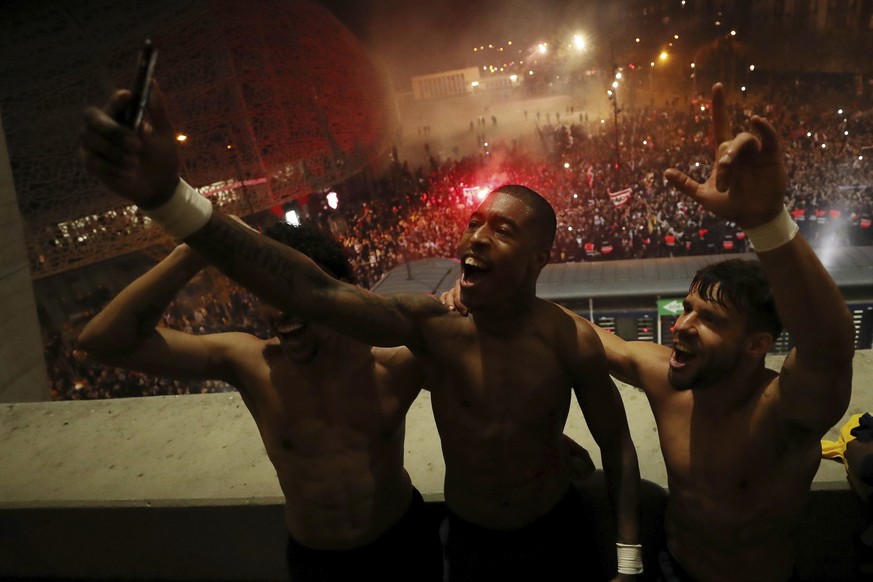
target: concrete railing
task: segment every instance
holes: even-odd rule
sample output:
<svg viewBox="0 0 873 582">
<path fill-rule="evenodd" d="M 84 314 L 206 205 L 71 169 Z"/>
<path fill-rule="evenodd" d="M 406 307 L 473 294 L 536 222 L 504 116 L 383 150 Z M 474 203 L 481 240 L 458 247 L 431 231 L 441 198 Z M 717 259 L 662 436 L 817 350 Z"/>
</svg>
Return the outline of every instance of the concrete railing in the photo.
<svg viewBox="0 0 873 582">
<path fill-rule="evenodd" d="M 93 401 L 5 404 L 0 409 L 0 577 L 210 580 L 285 580 L 282 494 L 254 423 L 238 394 L 220 394 Z M 853 546 L 866 509 L 847 483 L 843 466 L 824 460 L 816 476 L 810 504 L 802 526 L 799 572 L 805 580 L 851 580 L 861 560 Z M 414 482 L 437 513 L 441 507 L 444 466 L 428 393 L 423 392 L 412 406 L 407 419 L 406 464 Z M 655 424 L 643 393 L 619 383 L 647 488 L 646 521 L 656 523 L 665 503 L 666 479 Z M 856 354 L 853 399 L 844 421 L 852 414 L 873 410 L 873 391 L 868 386 L 873 373 L 873 350 Z M 575 403 L 564 431 L 591 452 L 594 462 L 600 467 L 600 454 Z M 836 439 L 840 422 L 826 438 Z M 777 357 L 769 365 L 779 366 Z"/>
</svg>

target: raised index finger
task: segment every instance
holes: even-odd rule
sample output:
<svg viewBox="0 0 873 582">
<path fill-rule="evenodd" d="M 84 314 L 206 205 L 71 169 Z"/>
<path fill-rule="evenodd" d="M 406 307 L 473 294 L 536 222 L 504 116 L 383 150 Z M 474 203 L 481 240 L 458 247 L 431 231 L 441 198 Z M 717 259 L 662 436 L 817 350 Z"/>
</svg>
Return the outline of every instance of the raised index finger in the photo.
<svg viewBox="0 0 873 582">
<path fill-rule="evenodd" d="M 723 84 L 719 82 L 713 85 L 712 92 L 712 116 L 716 150 L 716 157 L 718 150 L 719 144 L 723 143 L 732 139 L 731 129 L 726 106 Z"/>
</svg>

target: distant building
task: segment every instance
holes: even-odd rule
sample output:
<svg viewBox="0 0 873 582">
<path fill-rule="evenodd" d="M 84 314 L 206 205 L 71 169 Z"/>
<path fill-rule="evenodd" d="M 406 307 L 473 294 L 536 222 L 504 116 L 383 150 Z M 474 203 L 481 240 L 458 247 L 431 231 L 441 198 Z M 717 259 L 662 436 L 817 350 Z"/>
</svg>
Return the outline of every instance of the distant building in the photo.
<svg viewBox="0 0 873 582">
<path fill-rule="evenodd" d="M 414 98 L 420 100 L 458 96 L 472 93 L 481 81 L 478 67 L 470 67 L 462 69 L 446 71 L 413 77 L 411 79 Z"/>
</svg>

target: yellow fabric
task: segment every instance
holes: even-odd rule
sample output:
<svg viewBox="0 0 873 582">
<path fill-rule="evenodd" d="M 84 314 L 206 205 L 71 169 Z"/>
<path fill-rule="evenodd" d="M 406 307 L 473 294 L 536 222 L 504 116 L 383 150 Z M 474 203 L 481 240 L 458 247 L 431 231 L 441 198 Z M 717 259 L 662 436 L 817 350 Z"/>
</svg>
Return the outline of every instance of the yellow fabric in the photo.
<svg viewBox="0 0 873 582">
<path fill-rule="evenodd" d="M 836 441 L 821 440 L 822 458 L 841 461 L 845 466 L 846 463 L 844 455 L 846 446 L 850 441 L 857 438 L 851 434 L 851 430 L 857 427 L 863 414 L 857 414 L 850 417 L 850 419 L 841 427 L 839 439 Z"/>
<path fill-rule="evenodd" d="M 856 469 L 851 468 L 845 458 L 846 448 L 850 442 L 857 438 L 850 433 L 853 429 L 859 426 L 860 419 L 865 414 L 855 414 L 840 428 L 840 435 L 838 441 L 833 441 L 821 440 L 822 458 L 836 460 L 842 462 L 847 472 L 847 478 L 851 486 L 863 501 L 867 501 L 873 493 L 873 488 L 865 484 L 861 478 L 856 474 Z"/>
</svg>

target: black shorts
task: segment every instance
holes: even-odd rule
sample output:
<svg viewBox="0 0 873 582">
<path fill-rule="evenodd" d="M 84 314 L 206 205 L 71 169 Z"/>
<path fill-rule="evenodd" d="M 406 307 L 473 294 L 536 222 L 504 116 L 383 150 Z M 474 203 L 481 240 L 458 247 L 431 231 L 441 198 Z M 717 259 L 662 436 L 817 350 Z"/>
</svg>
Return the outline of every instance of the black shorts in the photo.
<svg viewBox="0 0 873 582">
<path fill-rule="evenodd" d="M 698 582 L 696 579 L 690 576 L 667 550 L 661 550 L 658 555 L 658 568 L 656 582 Z M 796 582 L 798 579 L 795 573 L 785 582 Z"/>
<path fill-rule="evenodd" d="M 409 509 L 397 524 L 375 541 L 363 547 L 342 551 L 327 551 L 308 548 L 289 538 L 287 549 L 287 560 L 291 582 L 347 582 L 355 580 L 377 580 L 391 582 L 401 582 L 418 581 L 437 582 L 442 580 L 442 557 L 438 529 L 438 522 L 427 509 L 419 491 L 414 490 L 412 503 Z"/>
<path fill-rule="evenodd" d="M 537 581 L 572 579 L 590 581 L 606 580 L 607 576 L 597 550 L 591 513 L 574 486 L 554 508 L 530 525 L 513 531 L 493 530 L 470 523 L 449 512 L 442 525 L 440 534 L 443 542 L 445 582 Z"/>
</svg>

